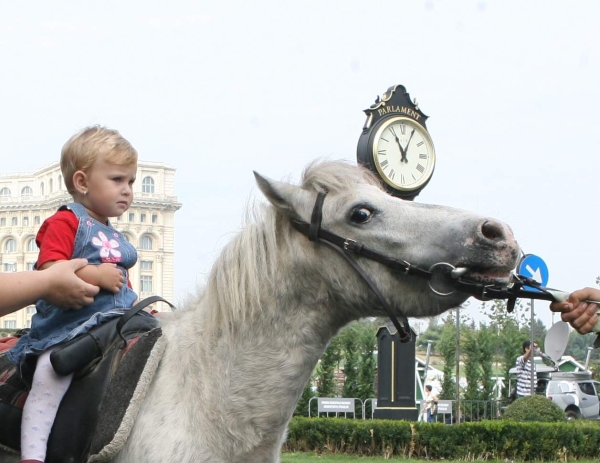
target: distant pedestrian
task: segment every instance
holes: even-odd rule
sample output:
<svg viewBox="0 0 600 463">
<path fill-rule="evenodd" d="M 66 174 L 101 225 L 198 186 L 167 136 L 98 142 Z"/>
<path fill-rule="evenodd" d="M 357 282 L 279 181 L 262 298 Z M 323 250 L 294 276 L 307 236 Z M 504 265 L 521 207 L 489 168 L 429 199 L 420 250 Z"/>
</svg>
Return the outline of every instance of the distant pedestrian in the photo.
<svg viewBox="0 0 600 463">
<path fill-rule="evenodd" d="M 433 418 L 433 412 L 434 402 L 437 403 L 438 397 L 433 394 L 433 389 L 431 385 L 425 385 L 425 391 L 424 402 L 421 408 L 419 419 L 418 421 L 426 421 L 430 423 L 434 421 Z"/>
<path fill-rule="evenodd" d="M 531 340 L 527 340 L 523 342 L 523 355 L 519 356 L 516 361 L 517 375 L 516 398 L 529 396 L 535 393 L 535 388 L 537 385 L 537 373 L 533 359 L 535 353 L 539 352 L 539 346 L 535 341 L 531 350 Z M 532 373 L 533 375 L 533 382 L 534 388 L 532 392 L 531 383 Z M 532 367 L 532 361 L 533 363 L 533 370 Z"/>
</svg>

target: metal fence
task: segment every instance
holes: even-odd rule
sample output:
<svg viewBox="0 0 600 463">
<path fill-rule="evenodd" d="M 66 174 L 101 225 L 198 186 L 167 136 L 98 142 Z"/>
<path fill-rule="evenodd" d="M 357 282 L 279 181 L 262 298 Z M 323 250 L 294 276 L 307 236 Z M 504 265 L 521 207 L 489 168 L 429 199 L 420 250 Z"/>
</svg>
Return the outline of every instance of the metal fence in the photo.
<svg viewBox="0 0 600 463">
<path fill-rule="evenodd" d="M 374 415 L 374 411 L 377 407 L 377 398 L 368 398 L 364 402 L 358 398 L 323 398 L 315 397 L 310 399 L 308 408 L 309 418 L 311 415 L 311 402 L 316 399 L 318 403 L 318 409 L 317 416 L 337 417 L 342 416 L 349 418 L 373 419 Z M 460 422 L 465 422 L 500 419 L 505 403 L 499 400 L 460 400 Z M 448 424 L 452 424 L 456 422 L 457 413 L 455 400 L 440 400 L 438 404 L 438 413 L 434 415 L 434 422 L 439 422 Z M 420 409 L 421 404 L 417 402 L 416 407 Z"/>
</svg>

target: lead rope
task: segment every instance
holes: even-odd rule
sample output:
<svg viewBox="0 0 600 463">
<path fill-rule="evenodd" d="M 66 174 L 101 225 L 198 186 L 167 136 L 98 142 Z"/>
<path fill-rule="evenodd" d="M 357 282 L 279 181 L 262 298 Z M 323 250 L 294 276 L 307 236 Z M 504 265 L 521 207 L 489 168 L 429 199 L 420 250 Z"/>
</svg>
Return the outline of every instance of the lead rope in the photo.
<svg viewBox="0 0 600 463">
<path fill-rule="evenodd" d="M 355 270 L 363 279 L 376 295 L 398 332 L 399 338 L 401 342 L 405 343 L 411 340 L 411 332 L 408 320 L 403 314 L 400 314 L 400 322 L 376 285 L 347 251 L 336 244 L 319 237 L 319 231 L 321 230 L 322 214 L 322 209 L 326 193 L 319 192 L 315 203 L 311 217 L 311 221 L 307 236 L 310 241 L 316 241 L 325 244 L 339 253 Z"/>
</svg>

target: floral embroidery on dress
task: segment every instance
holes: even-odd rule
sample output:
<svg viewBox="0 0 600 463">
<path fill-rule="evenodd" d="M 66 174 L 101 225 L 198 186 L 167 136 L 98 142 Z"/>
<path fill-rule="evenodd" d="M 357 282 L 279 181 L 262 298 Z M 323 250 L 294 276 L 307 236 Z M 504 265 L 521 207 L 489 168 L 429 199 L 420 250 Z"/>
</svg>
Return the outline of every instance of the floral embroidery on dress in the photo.
<svg viewBox="0 0 600 463">
<path fill-rule="evenodd" d="M 116 249 L 120 246 L 116 240 L 112 239 L 109 240 L 105 234 L 101 231 L 98 232 L 98 237 L 92 237 L 92 243 L 96 246 L 100 247 L 99 253 L 101 258 L 103 262 L 121 262 L 121 252 Z"/>
</svg>

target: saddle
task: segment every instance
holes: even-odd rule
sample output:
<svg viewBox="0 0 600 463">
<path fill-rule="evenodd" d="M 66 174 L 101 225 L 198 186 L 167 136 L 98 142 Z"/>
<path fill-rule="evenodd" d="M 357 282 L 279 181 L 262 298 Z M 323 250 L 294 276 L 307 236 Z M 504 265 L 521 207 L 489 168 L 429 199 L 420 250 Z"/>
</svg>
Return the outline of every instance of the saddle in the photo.
<svg viewBox="0 0 600 463">
<path fill-rule="evenodd" d="M 51 362 L 57 374 L 74 374 L 73 381 L 61 403 L 48 442 L 46 463 L 77 463 L 106 461 L 113 458 L 121 449 L 126 441 L 166 346 L 161 330 L 155 318 L 137 313 L 144 307 L 158 300 L 166 301 L 156 295 L 140 302 L 121 317 L 112 320 L 59 346 L 51 355 Z M 0 340 L 0 448 L 17 453 L 20 451 L 20 434 L 22 411 L 29 391 L 32 374 L 26 368 L 19 374 L 16 367 L 6 359 L 5 352 L 17 342 L 17 337 Z"/>
</svg>

